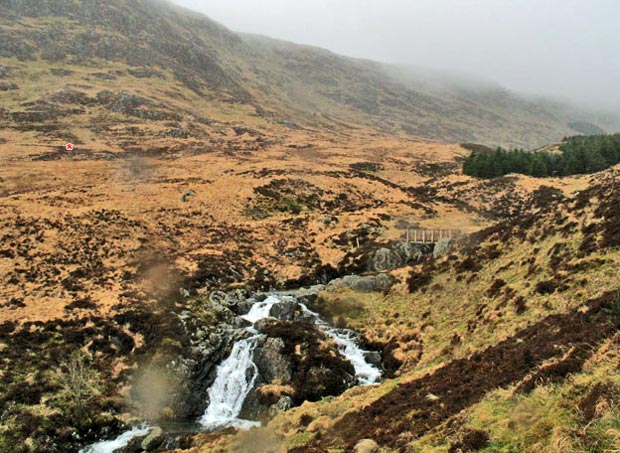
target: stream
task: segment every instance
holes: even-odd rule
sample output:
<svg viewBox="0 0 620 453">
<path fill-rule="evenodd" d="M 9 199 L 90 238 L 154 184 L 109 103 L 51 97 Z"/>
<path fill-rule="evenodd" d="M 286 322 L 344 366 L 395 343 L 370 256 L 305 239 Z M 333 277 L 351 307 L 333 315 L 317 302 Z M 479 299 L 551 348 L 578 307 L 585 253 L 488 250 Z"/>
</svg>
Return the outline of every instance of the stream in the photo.
<svg viewBox="0 0 620 453">
<path fill-rule="evenodd" d="M 261 422 L 239 418 L 245 400 L 253 388 L 258 375 L 258 368 L 253 359 L 253 354 L 261 335 L 254 327 L 255 323 L 270 316 L 270 312 L 275 305 L 288 301 L 297 302 L 304 314 L 310 319 L 336 343 L 339 351 L 353 366 L 358 385 L 371 385 L 379 382 L 383 372 L 376 366 L 368 362 L 366 358 L 367 351 L 362 350 L 355 341 L 355 333 L 349 330 L 332 327 L 320 317 L 318 313 L 312 311 L 303 303 L 291 296 L 271 294 L 265 300 L 253 302 L 249 312 L 241 317 L 253 325 L 243 328 L 244 338 L 235 342 L 230 355 L 217 366 L 215 380 L 208 390 L 209 404 L 204 413 L 198 420 L 201 430 L 206 432 L 219 430 L 230 427 L 246 430 L 260 426 Z M 80 451 L 80 453 L 112 453 L 128 445 L 133 439 L 145 436 L 153 428 L 143 425 L 131 429 L 112 440 L 98 442 Z"/>
</svg>

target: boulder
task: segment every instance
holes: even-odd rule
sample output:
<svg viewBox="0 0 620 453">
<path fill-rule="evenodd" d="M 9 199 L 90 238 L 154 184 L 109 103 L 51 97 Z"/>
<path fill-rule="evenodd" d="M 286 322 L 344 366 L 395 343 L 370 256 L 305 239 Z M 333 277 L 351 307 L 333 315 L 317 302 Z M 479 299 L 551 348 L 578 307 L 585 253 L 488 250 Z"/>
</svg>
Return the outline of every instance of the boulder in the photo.
<svg viewBox="0 0 620 453">
<path fill-rule="evenodd" d="M 370 439 L 362 439 L 355 445 L 354 449 L 354 453 L 374 453 L 379 450 L 379 446 L 374 440 Z"/>
<path fill-rule="evenodd" d="M 273 418 L 282 412 L 289 410 L 293 405 L 292 399 L 288 396 L 282 396 L 276 403 L 270 406 L 268 412 L 269 418 Z"/>
<path fill-rule="evenodd" d="M 149 452 L 155 451 L 159 447 L 161 446 L 165 439 L 165 433 L 161 427 L 154 427 L 150 432 L 141 442 L 141 447 L 144 451 Z"/>
<path fill-rule="evenodd" d="M 273 305 L 271 309 L 269 314 L 273 317 L 280 320 L 288 320 L 290 321 L 295 319 L 297 314 L 301 313 L 301 308 L 297 302 L 293 300 L 284 300 L 279 303 Z"/>
<path fill-rule="evenodd" d="M 220 320 L 230 321 L 236 317 L 236 313 L 232 310 L 237 302 L 225 293 L 216 291 L 210 294 L 208 301 L 205 302 L 205 308 L 217 315 Z"/>
<path fill-rule="evenodd" d="M 293 297 L 300 302 L 306 305 L 312 304 L 317 298 L 319 293 L 325 289 L 325 285 L 318 284 L 312 286 L 284 292 L 280 293 L 282 295 L 287 295 Z"/>
<path fill-rule="evenodd" d="M 442 256 L 447 254 L 450 250 L 452 246 L 452 240 L 447 238 L 443 238 L 438 241 L 435 245 L 433 251 L 433 257 L 436 259 Z"/>
<path fill-rule="evenodd" d="M 280 352 L 284 347 L 284 341 L 280 338 L 267 338 L 262 345 L 258 346 L 254 352 L 254 361 L 259 371 L 265 382 L 271 382 L 275 380 L 279 380 L 285 382 L 290 380 L 292 376 L 291 371 L 291 362 Z"/>
<path fill-rule="evenodd" d="M 376 351 L 365 351 L 364 353 L 364 357 L 367 362 L 375 366 L 380 369 L 381 369 L 383 365 L 382 361 L 382 357 L 380 353 Z"/>
<path fill-rule="evenodd" d="M 331 291 L 342 288 L 349 288 L 355 291 L 365 293 L 380 292 L 390 288 L 393 282 L 392 278 L 386 274 L 380 274 L 376 275 L 362 276 L 352 275 L 346 276 L 342 278 L 334 280 L 327 285 L 327 290 Z"/>
<path fill-rule="evenodd" d="M 424 244 L 401 242 L 395 242 L 377 249 L 369 253 L 366 262 L 366 267 L 368 271 L 376 272 L 398 268 L 404 266 L 409 263 L 417 261 L 425 255 L 432 253 L 433 249 L 433 244 Z"/>
<path fill-rule="evenodd" d="M 143 436 L 137 437 L 128 442 L 126 446 L 121 448 L 117 450 L 117 453 L 142 453 L 143 449 L 141 445 L 142 441 L 146 438 L 147 434 Z"/>
</svg>

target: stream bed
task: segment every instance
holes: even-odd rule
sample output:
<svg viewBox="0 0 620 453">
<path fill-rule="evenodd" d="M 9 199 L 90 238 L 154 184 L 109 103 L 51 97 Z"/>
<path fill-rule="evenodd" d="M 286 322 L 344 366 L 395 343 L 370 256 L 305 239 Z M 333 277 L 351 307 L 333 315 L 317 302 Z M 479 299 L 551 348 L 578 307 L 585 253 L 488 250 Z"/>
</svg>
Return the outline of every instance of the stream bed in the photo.
<svg viewBox="0 0 620 453">
<path fill-rule="evenodd" d="M 260 323 L 275 317 L 274 313 L 293 305 L 305 323 L 312 323 L 335 343 L 339 354 L 353 367 L 352 385 L 371 385 L 380 382 L 383 373 L 377 360 L 369 360 L 370 356 L 378 354 L 362 350 L 357 341 L 358 337 L 355 332 L 330 326 L 319 314 L 309 309 L 305 303 L 291 295 L 274 293 L 269 295 L 263 300 L 248 299 L 249 311 L 239 317 L 246 321 L 244 326 L 238 328 L 236 334 L 241 338 L 233 344 L 230 354 L 216 367 L 215 379 L 208 390 L 209 403 L 204 412 L 193 425 L 195 432 L 210 432 L 232 427 L 245 430 L 260 426 L 262 422 L 241 417 L 244 404 L 260 378 L 259 367 L 255 361 L 256 350 L 265 336 L 257 327 Z M 151 433 L 154 428 L 144 424 L 134 427 L 112 440 L 101 441 L 81 450 L 80 453 L 110 453 L 121 451 L 136 439 L 143 438 Z"/>
</svg>

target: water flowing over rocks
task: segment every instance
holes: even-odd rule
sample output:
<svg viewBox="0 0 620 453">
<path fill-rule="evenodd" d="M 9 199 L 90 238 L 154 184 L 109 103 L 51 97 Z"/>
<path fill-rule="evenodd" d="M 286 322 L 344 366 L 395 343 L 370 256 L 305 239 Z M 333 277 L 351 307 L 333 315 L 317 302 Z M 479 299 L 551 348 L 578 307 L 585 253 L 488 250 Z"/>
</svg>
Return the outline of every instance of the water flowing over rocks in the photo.
<svg viewBox="0 0 620 453">
<path fill-rule="evenodd" d="M 362 350 L 358 345 L 361 339 L 358 334 L 349 330 L 331 327 L 309 308 L 325 287 L 321 285 L 315 287 L 280 293 L 255 294 L 253 298 L 248 298 L 242 293 L 213 293 L 204 303 L 208 311 L 218 318 L 216 325 L 206 325 L 194 314 L 185 311 L 179 316 L 180 322 L 190 338 L 189 347 L 168 364 L 167 372 L 175 377 L 177 385 L 170 386 L 175 389 L 168 401 L 175 417 L 189 426 L 184 432 L 211 431 L 227 428 L 249 429 L 304 401 L 316 401 L 324 397 L 338 395 L 354 385 L 367 385 L 377 383 L 383 375 L 380 353 Z M 178 436 L 161 428 L 136 427 L 122 434 L 117 439 L 97 443 L 85 449 L 84 453 L 131 452 L 153 451 L 163 446 L 174 448 L 178 443 Z"/>
<path fill-rule="evenodd" d="M 127 451 L 126 447 L 127 447 L 136 439 L 140 440 L 148 435 L 151 430 L 149 427 L 135 427 L 130 430 L 122 434 L 115 439 L 108 441 L 102 441 L 80 451 L 80 453 L 110 453 L 118 451 Z"/>
</svg>

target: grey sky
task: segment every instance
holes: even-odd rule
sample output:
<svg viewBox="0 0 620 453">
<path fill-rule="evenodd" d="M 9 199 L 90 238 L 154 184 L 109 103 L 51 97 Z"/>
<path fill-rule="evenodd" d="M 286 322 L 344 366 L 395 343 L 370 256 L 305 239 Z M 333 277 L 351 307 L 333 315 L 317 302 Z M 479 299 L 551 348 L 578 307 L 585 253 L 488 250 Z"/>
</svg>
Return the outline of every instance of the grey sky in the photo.
<svg viewBox="0 0 620 453">
<path fill-rule="evenodd" d="M 276 38 L 323 47 L 341 54 L 387 62 L 402 63 L 482 76 L 518 91 L 562 97 L 620 111 L 620 0 L 173 0 L 179 4 L 202 12 L 233 30 L 261 34 Z"/>
</svg>

